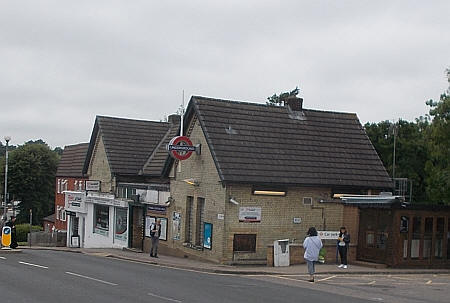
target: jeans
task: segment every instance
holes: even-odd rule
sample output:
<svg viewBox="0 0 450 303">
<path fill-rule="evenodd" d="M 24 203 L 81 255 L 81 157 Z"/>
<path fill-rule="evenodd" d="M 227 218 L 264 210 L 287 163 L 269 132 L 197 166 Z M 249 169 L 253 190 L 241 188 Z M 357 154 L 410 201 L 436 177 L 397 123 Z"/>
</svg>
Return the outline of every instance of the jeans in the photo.
<svg viewBox="0 0 450 303">
<path fill-rule="evenodd" d="M 315 271 L 315 261 L 312 261 L 306 260 L 308 269 L 308 273 L 311 275 L 314 275 Z"/>
<path fill-rule="evenodd" d="M 150 255 L 157 256 L 157 252 L 159 244 L 159 238 L 157 237 L 151 237 L 152 246 L 150 251 Z"/>
<path fill-rule="evenodd" d="M 338 249 L 341 260 L 341 264 L 347 265 L 347 246 L 338 246 Z"/>
</svg>

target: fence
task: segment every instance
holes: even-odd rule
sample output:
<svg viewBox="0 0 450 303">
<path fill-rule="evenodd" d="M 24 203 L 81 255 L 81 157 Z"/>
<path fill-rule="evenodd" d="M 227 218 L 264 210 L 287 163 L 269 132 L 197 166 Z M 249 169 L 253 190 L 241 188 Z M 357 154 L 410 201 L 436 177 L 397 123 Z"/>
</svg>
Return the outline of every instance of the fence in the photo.
<svg viewBox="0 0 450 303">
<path fill-rule="evenodd" d="M 46 232 L 42 231 L 40 232 L 35 232 L 31 233 L 31 237 L 30 236 L 30 233 L 28 233 L 28 243 L 30 243 L 30 238 L 31 238 L 31 243 L 32 246 L 56 247 L 65 247 L 66 245 L 67 232 Z"/>
</svg>

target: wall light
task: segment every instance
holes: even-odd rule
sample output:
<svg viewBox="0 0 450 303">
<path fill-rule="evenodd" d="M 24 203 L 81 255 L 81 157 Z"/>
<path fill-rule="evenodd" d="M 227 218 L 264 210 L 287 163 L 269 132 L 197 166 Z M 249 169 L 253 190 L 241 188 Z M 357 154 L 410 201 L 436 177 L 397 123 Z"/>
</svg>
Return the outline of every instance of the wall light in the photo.
<svg viewBox="0 0 450 303">
<path fill-rule="evenodd" d="M 239 201 L 238 203 L 234 198 L 230 197 L 229 202 L 235 204 L 235 205 L 239 205 Z"/>
<path fill-rule="evenodd" d="M 192 178 L 188 178 L 190 179 L 184 179 L 183 181 L 190 185 L 197 186 L 199 186 L 199 182 L 196 180 Z"/>
<path fill-rule="evenodd" d="M 260 195 L 277 196 L 284 196 L 286 195 L 286 191 L 282 191 L 264 190 L 254 190 L 253 193 L 255 195 Z"/>
</svg>

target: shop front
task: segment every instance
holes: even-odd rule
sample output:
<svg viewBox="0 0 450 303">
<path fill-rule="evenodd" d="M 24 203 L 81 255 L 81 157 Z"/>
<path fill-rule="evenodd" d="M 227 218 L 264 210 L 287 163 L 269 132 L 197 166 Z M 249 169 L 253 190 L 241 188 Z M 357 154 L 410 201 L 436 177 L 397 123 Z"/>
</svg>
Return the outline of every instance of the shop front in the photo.
<svg viewBox="0 0 450 303">
<path fill-rule="evenodd" d="M 64 191 L 65 197 L 65 207 L 67 218 L 67 247 L 84 247 L 84 243 L 86 231 L 85 226 L 87 212 L 86 203 L 86 193 L 79 191 Z"/>
<path fill-rule="evenodd" d="M 128 247 L 128 226 L 129 218 L 128 205 L 127 201 L 115 199 L 114 195 L 94 193 L 88 193 L 86 200 L 86 207 L 87 213 L 85 218 L 83 218 L 85 230 L 84 248 L 119 248 Z"/>
</svg>

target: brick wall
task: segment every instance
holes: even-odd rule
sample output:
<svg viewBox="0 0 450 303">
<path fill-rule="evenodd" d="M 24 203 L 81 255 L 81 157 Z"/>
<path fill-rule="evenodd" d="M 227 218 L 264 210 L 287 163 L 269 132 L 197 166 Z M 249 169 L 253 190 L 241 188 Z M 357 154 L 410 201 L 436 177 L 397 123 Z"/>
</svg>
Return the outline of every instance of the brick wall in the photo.
<svg viewBox="0 0 450 303">
<path fill-rule="evenodd" d="M 55 228 L 58 230 L 67 230 L 67 220 L 65 221 L 59 220 L 56 214 L 58 209 L 58 206 L 64 208 L 65 206 L 65 195 L 61 192 L 58 193 L 58 182 L 59 180 L 63 180 L 67 182 L 67 190 L 69 191 L 73 191 L 78 190 L 75 186 L 75 182 L 83 182 L 87 179 L 85 178 L 79 178 L 65 177 L 57 176 L 55 182 L 56 186 L 55 191 Z"/>
<path fill-rule="evenodd" d="M 88 172 L 89 178 L 91 180 L 101 180 L 101 192 L 109 193 L 114 191 L 114 186 L 110 168 L 105 149 L 103 141 L 99 133 L 98 135 L 90 161 Z"/>
</svg>

